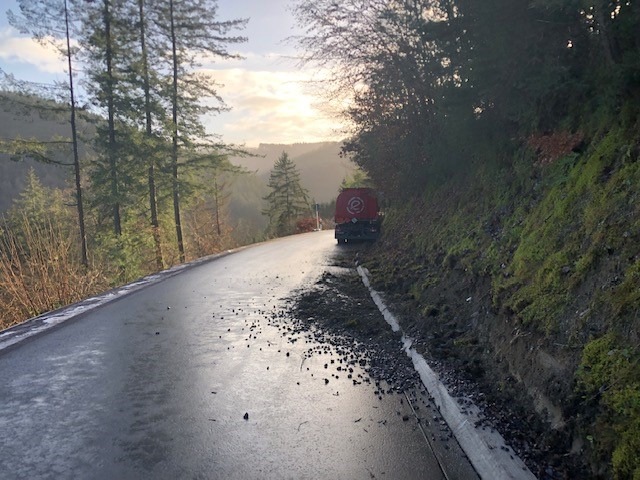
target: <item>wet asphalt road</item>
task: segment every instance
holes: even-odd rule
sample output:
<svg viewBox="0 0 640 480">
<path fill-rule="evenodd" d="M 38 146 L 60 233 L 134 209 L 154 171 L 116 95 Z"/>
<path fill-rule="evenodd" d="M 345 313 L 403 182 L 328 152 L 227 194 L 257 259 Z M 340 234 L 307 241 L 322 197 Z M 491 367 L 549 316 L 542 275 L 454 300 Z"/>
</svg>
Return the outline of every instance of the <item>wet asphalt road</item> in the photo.
<svg viewBox="0 0 640 480">
<path fill-rule="evenodd" d="M 332 231 L 290 237 L 249 248 L 194 268 L 118 300 L 0 354 L 0 478 L 5 479 L 304 479 L 439 479 L 443 476 L 402 394 L 375 395 L 376 386 L 365 383 L 356 386 L 339 371 L 323 366 L 339 359 L 329 347 L 310 343 L 303 337 L 290 334 L 281 316 L 284 300 L 294 290 L 315 281 L 329 265 L 336 246 Z M 303 355 L 310 347 L 317 353 L 309 357 Z M 356 365 L 353 377 L 365 374 Z"/>
</svg>

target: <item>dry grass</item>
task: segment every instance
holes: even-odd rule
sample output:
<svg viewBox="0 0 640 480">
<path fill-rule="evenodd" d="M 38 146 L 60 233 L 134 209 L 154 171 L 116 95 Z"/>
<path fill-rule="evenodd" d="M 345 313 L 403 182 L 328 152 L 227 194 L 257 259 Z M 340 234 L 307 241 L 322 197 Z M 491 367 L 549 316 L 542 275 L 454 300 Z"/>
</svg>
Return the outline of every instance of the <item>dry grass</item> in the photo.
<svg viewBox="0 0 640 480">
<path fill-rule="evenodd" d="M 78 301 L 107 288 L 107 281 L 98 269 L 84 267 L 80 262 L 74 248 L 76 241 L 65 230 L 49 221 L 40 226 L 23 215 L 18 226 L 12 229 L 5 225 L 0 231 L 0 311 L 3 315 L 0 319 L 0 329 L 8 328 L 27 319 Z"/>
</svg>

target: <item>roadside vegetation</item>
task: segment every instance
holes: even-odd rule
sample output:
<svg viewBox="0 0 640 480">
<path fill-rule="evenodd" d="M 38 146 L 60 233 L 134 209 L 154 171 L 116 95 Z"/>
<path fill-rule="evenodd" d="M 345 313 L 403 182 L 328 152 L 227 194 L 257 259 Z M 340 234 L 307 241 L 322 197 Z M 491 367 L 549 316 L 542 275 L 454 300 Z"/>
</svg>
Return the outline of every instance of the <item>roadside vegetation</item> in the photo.
<svg viewBox="0 0 640 480">
<path fill-rule="evenodd" d="M 81 267 L 78 240 L 77 217 L 73 189 L 68 186 L 71 172 L 64 164 L 36 162 L 20 155 L 3 155 L 0 159 L 0 249 L 3 264 L 0 268 L 0 309 L 4 312 L 0 324 L 4 328 L 50 310 L 64 306 L 159 270 L 152 229 L 145 214 L 146 202 L 142 200 L 136 205 L 123 204 L 123 233 L 118 237 L 113 235 L 108 207 L 94 197 L 92 182 L 87 182 L 85 187 L 87 236 L 89 268 Z M 182 194 L 184 243 L 188 260 L 242 245 L 261 241 L 275 234 L 268 229 L 268 217 L 262 214 L 270 167 L 283 150 L 292 152 L 301 168 L 301 181 L 322 198 L 329 198 L 329 192 L 337 192 L 343 168 L 318 176 L 315 166 L 320 158 L 337 167 L 344 161 L 338 157 L 338 143 L 262 145 L 257 149 L 249 149 L 251 155 L 223 160 L 220 168 L 198 169 L 189 179 L 189 189 Z M 0 118 L 6 120 L 8 138 L 16 132 L 44 145 L 43 138 L 63 137 L 69 122 L 61 115 L 45 115 L 29 106 L 34 98 L 8 95 L 0 105 Z M 160 239 L 165 268 L 179 262 L 166 175 L 159 174 L 157 183 Z M 89 145 L 94 133 L 89 122 L 81 121 L 80 151 L 91 159 Z M 319 217 L 322 228 L 330 228 L 333 214 L 333 202 L 320 203 Z M 296 232 L 316 229 L 316 218 L 307 207 Z M 68 153 L 63 148 L 58 151 L 49 150 L 47 160 L 63 163 Z M 50 222 L 58 236 L 45 235 L 42 218 Z M 147 195 L 139 191 L 131 199 L 142 199 Z"/>
<path fill-rule="evenodd" d="M 78 260 L 75 236 L 73 210 L 66 206 L 69 199 L 61 190 L 45 189 L 32 172 L 28 179 L 27 189 L 3 218 L 0 227 L 0 309 L 3 313 L 1 327 L 8 326 L 46 311 L 52 310 L 87 297 L 96 292 L 108 289 L 107 272 L 101 268 L 85 269 Z"/>
<path fill-rule="evenodd" d="M 364 260 L 383 289 L 408 305 L 407 326 L 428 333 L 442 329 L 440 355 L 445 359 L 472 357 L 483 364 L 463 365 L 471 376 L 492 378 L 497 390 L 512 385 L 525 394 L 524 406 L 548 424 L 551 468 L 540 477 L 640 479 L 640 405 L 638 398 L 640 327 L 640 215 L 638 192 L 640 168 L 640 1 L 490 1 L 426 0 L 418 2 L 299 0 L 295 12 L 307 34 L 297 39 L 304 60 L 333 72 L 326 86 L 328 98 L 352 97 L 343 113 L 352 125 L 351 137 L 344 148 L 384 194 L 387 202 L 384 233 L 375 253 Z"/>
<path fill-rule="evenodd" d="M 522 392 L 517 411 L 547 423 L 548 434 L 536 448 L 550 452 L 550 469 L 539 477 L 640 479 L 640 252 L 640 2 L 633 0 L 419 0 L 294 0 L 294 12 L 305 34 L 297 39 L 303 63 L 327 69 L 326 98 L 338 101 L 351 128 L 343 148 L 385 197 L 384 237 L 365 262 L 379 286 L 408 305 L 405 331 L 437 333 L 439 359 L 456 361 L 472 378 L 489 380 L 502 393 Z M 0 148 L 18 162 L 28 159 L 57 164 L 69 172 L 70 188 L 50 191 L 31 174 L 23 194 L 4 217 L 0 230 L 0 307 L 3 327 L 170 265 L 223 249 L 232 243 L 227 221 L 229 185 L 239 173 L 227 159 L 243 152 L 204 133 L 200 115 L 228 108 L 198 71 L 198 58 L 232 59 L 227 47 L 240 41 L 244 20 L 216 21 L 216 1 L 149 2 L 134 0 L 96 2 L 24 1 L 12 22 L 43 42 L 51 42 L 69 66 L 69 83 L 59 86 L 30 85 L 3 73 L 1 96 L 19 110 L 65 122 L 67 129 L 48 138 L 2 138 Z M 269 235 L 290 233 L 309 198 L 285 157 L 274 172 L 267 210 L 272 220 Z M 279 181 L 290 168 L 293 175 L 292 203 L 274 202 L 286 188 Z M 74 71 L 90 70 L 85 98 L 76 98 Z"/>
<path fill-rule="evenodd" d="M 0 218 L 0 309 L 3 313 L 0 327 L 5 328 L 45 312 L 59 308 L 131 281 L 158 270 L 153 234 L 143 215 L 134 213 L 125 217 L 122 235 L 115 237 L 110 231 L 98 206 L 87 209 L 86 224 L 89 266 L 85 267 L 81 263 L 77 239 L 77 221 L 72 190 L 43 187 L 34 172 L 30 170 L 24 190 L 9 209 Z M 222 179 L 218 178 L 218 188 L 212 192 L 205 186 L 184 199 L 184 243 L 187 248 L 188 259 L 194 259 L 224 250 L 251 240 L 232 235 L 228 219 L 227 186 L 221 189 Z M 167 267 L 179 263 L 179 252 L 176 245 L 170 210 L 161 214 L 159 230 L 164 262 Z M 233 177 L 226 176 L 226 181 L 231 182 Z M 212 178 L 206 177 L 208 182 L 216 182 Z"/>
<path fill-rule="evenodd" d="M 235 33 L 244 29 L 246 19 L 218 20 L 216 1 L 150 2 L 139 0 L 92 2 L 48 0 L 17 1 L 20 10 L 8 13 L 10 24 L 57 52 L 68 69 L 67 83 L 48 85 L 25 82 L 2 71 L 0 95 L 9 114 L 58 124 L 50 138 L 17 136 L 0 138 L 0 150 L 15 161 L 34 160 L 66 168 L 70 189 L 47 191 L 31 172 L 21 198 L 4 218 L 0 239 L 1 288 L 0 301 L 4 307 L 3 327 L 171 265 L 223 249 L 231 243 L 226 220 L 229 185 L 240 170 L 228 161 L 229 155 L 241 155 L 245 152 L 204 131 L 201 117 L 228 109 L 218 94 L 214 80 L 198 71 L 205 56 L 212 61 L 240 58 L 228 50 L 231 45 L 247 40 Z"/>
<path fill-rule="evenodd" d="M 253 168 L 264 170 L 265 158 L 284 147 L 298 157 L 316 193 L 327 199 L 341 181 L 313 160 L 332 155 L 331 163 L 345 172 L 353 170 L 338 159 L 338 144 L 262 145 L 253 151 L 224 143 L 217 135 L 205 131 L 202 118 L 229 109 L 218 93 L 215 78 L 203 73 L 202 63 L 240 59 L 230 48 L 246 39 L 239 35 L 246 23 L 245 19 L 219 20 L 216 0 L 153 2 L 142 0 L 88 2 L 72 0 L 18 0 L 16 10 L 7 13 L 10 23 L 59 55 L 67 70 L 66 82 L 47 84 L 26 82 L 5 71 L 0 72 L 0 119 L 5 127 L 0 140 L 0 210 L 0 306 L 0 329 L 170 266 L 236 246 L 259 241 L 272 236 L 316 229 L 317 221 L 299 179 L 282 217 L 281 199 L 272 196 L 268 209 L 271 224 L 261 215 L 269 188 Z M 18 164 L 30 165 L 31 170 L 16 168 Z M 320 208 L 327 217 L 327 205 Z"/>
</svg>

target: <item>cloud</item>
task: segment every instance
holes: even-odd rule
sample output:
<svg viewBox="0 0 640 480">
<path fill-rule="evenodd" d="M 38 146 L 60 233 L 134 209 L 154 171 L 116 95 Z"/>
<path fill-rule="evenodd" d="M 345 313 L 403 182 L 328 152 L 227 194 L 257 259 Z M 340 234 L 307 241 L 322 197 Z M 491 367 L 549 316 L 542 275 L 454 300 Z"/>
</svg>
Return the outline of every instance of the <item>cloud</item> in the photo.
<svg viewBox="0 0 640 480">
<path fill-rule="evenodd" d="M 308 88 L 308 83 L 312 78 L 310 74 L 302 71 L 253 71 L 237 68 L 222 70 L 212 70 L 206 71 L 219 83 L 223 85 L 218 89 L 220 94 L 233 111 L 206 118 L 205 125 L 214 133 L 222 133 L 225 141 L 235 143 L 245 143 L 249 146 L 255 146 L 260 143 L 287 143 L 338 140 L 342 138 L 340 130 L 342 126 L 338 120 L 324 109 L 323 106 Z"/>
<path fill-rule="evenodd" d="M 46 73 L 53 74 L 63 73 L 65 68 L 65 62 L 60 57 L 53 47 L 45 47 L 33 39 L 19 36 L 16 30 L 12 28 L 5 28 L 0 31 L 0 58 L 6 62 L 12 62 L 33 65 L 41 71 Z"/>
<path fill-rule="evenodd" d="M 249 146 L 256 146 L 260 143 L 289 143 L 337 140 L 343 137 L 340 132 L 341 124 L 327 111 L 326 107 L 310 89 L 310 84 L 319 77 L 319 73 L 294 69 L 290 56 L 270 50 L 263 53 L 243 52 L 244 60 L 231 59 L 209 62 L 203 58 L 208 68 L 201 71 L 208 73 L 219 85 L 218 92 L 232 111 L 208 116 L 203 120 L 210 133 L 221 135 L 224 141 L 231 143 L 243 143 Z M 21 37 L 14 28 L 0 28 L 0 66 L 9 73 L 15 73 L 20 76 L 29 69 L 29 77 L 50 79 L 64 72 L 66 64 L 58 55 L 53 47 L 46 48 L 30 38 Z"/>
</svg>

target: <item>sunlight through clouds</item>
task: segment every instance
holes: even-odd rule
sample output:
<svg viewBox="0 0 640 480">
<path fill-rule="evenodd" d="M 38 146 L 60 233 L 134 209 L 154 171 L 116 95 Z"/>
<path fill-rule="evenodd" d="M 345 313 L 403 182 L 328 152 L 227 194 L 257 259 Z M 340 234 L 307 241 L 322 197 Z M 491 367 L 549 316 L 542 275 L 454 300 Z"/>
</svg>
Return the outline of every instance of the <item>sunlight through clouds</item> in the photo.
<svg viewBox="0 0 640 480">
<path fill-rule="evenodd" d="M 197 70 L 210 74 L 218 86 L 217 91 L 231 111 L 206 116 L 203 122 L 209 133 L 218 136 L 222 141 L 251 147 L 263 143 L 283 143 L 335 141 L 343 138 L 338 117 L 330 113 L 329 107 L 310 87 L 319 76 L 318 72 L 297 70 L 294 48 L 286 43 L 286 37 L 295 33 L 293 19 L 287 9 L 287 0 L 239 0 L 235 2 L 219 2 L 221 18 L 251 18 L 246 31 L 238 32 L 248 38 L 248 42 L 230 45 L 229 52 L 242 58 L 222 58 L 203 55 L 200 60 L 203 66 Z M 51 46 L 44 46 L 21 34 L 7 23 L 7 18 L 0 18 L 0 68 L 20 80 L 54 84 L 54 80 L 65 80 L 66 63 Z M 82 78 L 82 65 L 78 62 L 73 70 Z M 9 0 L 6 6 L 17 10 L 16 0 Z"/>
<path fill-rule="evenodd" d="M 219 92 L 231 108 L 231 112 L 207 118 L 205 123 L 214 133 L 223 132 L 225 140 L 235 143 L 245 143 L 249 146 L 257 146 L 260 142 L 279 143 L 289 143 L 339 140 L 339 121 L 323 109 L 317 98 L 312 95 L 308 88 L 308 82 L 312 79 L 309 75 L 299 71 L 251 71 L 238 68 L 233 69 L 208 71 L 217 82 L 223 85 L 219 88 Z"/>
</svg>

